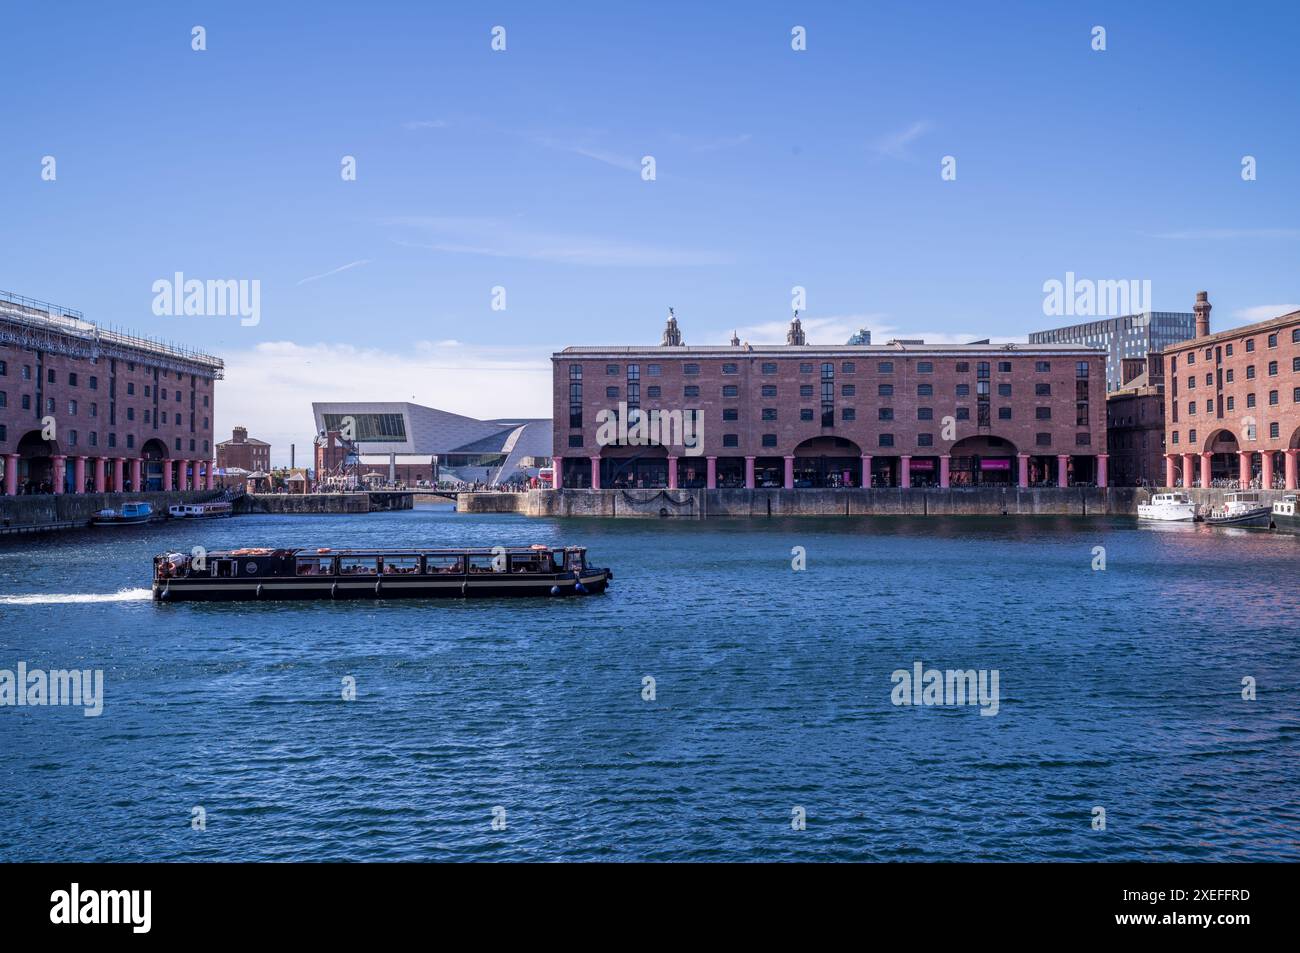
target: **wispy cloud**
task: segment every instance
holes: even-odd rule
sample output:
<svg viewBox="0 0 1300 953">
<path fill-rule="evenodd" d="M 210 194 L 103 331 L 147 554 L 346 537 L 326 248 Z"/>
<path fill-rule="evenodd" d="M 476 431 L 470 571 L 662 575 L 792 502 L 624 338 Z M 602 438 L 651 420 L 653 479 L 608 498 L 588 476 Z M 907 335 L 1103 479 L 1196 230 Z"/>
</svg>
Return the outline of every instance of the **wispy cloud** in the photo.
<svg viewBox="0 0 1300 953">
<path fill-rule="evenodd" d="M 697 143 L 689 147 L 698 152 L 712 152 L 737 147 L 748 142 L 753 138 L 751 134 L 746 133 L 737 135 L 718 138 Z"/>
<path fill-rule="evenodd" d="M 574 154 L 627 171 L 640 171 L 640 157 L 617 153 L 591 144 L 587 141 L 563 139 L 550 136 L 532 136 L 532 142 L 547 148 Z"/>
<path fill-rule="evenodd" d="M 918 120 L 903 129 L 882 136 L 870 143 L 869 148 L 879 156 L 887 158 L 900 159 L 910 158 L 909 146 L 916 140 L 933 128 L 933 124 L 925 120 Z"/>
<path fill-rule="evenodd" d="M 441 252 L 591 266 L 644 267 L 705 266 L 731 264 L 732 258 L 728 255 L 708 250 L 652 245 L 609 238 L 536 230 L 513 222 L 489 218 L 457 217 L 405 217 L 387 220 L 384 224 L 408 227 L 428 236 L 428 240 L 393 239 L 399 245 Z"/>
<path fill-rule="evenodd" d="M 1291 239 L 1300 238 L 1300 229 L 1290 228 L 1259 228 L 1253 229 L 1220 228 L 1216 229 L 1193 229 L 1150 234 L 1144 233 L 1145 237 L 1172 240 L 1223 240 L 1246 239 Z"/>
<path fill-rule="evenodd" d="M 360 259 L 335 268 L 323 273 L 306 277 L 300 280 L 296 284 L 298 286 L 340 273 L 341 272 L 370 263 L 372 259 Z"/>
<path fill-rule="evenodd" d="M 1300 304 L 1290 303 L 1288 304 L 1268 304 L 1239 309 L 1233 312 L 1233 316 L 1248 323 L 1263 321 L 1300 310 Z"/>
<path fill-rule="evenodd" d="M 447 128 L 449 124 L 446 120 L 411 120 L 407 121 L 402 124 L 403 128 L 411 131 L 423 129 L 436 129 Z"/>
</svg>

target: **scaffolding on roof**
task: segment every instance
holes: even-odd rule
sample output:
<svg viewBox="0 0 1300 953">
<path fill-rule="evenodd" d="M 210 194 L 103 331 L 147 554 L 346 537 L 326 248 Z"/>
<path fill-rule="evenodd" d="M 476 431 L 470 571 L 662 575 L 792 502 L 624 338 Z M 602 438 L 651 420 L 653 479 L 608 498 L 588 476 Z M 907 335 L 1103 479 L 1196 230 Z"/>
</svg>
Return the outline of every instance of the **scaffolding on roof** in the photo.
<svg viewBox="0 0 1300 953">
<path fill-rule="evenodd" d="M 94 360 L 100 357 L 146 362 L 180 372 L 195 373 L 215 379 L 223 379 L 224 363 L 221 359 L 197 350 L 118 330 L 108 330 L 84 319 L 83 312 L 0 290 L 0 342 L 26 348 Z"/>
</svg>

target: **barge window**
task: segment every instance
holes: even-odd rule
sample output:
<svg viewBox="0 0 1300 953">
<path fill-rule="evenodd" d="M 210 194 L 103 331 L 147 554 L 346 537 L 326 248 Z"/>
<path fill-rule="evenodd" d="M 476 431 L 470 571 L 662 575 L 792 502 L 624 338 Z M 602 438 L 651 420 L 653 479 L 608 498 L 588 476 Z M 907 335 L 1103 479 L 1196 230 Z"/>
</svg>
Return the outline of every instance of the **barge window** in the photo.
<svg viewBox="0 0 1300 953">
<path fill-rule="evenodd" d="M 472 574 L 497 572 L 503 570 L 505 560 L 498 561 L 492 554 L 475 554 L 467 557 L 468 567 L 468 572 Z M 501 569 L 496 568 L 501 565 Z"/>
<path fill-rule="evenodd" d="M 457 555 L 426 555 L 426 574 L 459 574 L 463 572 L 461 557 Z"/>
<path fill-rule="evenodd" d="M 542 573 L 551 571 L 549 553 L 534 552 L 536 553 L 516 554 L 509 556 L 509 573 Z"/>
<path fill-rule="evenodd" d="M 299 557 L 296 561 L 296 575 L 300 576 L 319 575 L 333 575 L 333 557 Z"/>
<path fill-rule="evenodd" d="M 401 556 L 385 556 L 382 561 L 383 573 L 387 575 L 402 574 L 413 574 L 418 572 L 419 557 L 415 555 L 405 555 Z"/>
<path fill-rule="evenodd" d="M 340 558 L 340 575 L 378 575 L 378 560 L 376 556 L 362 557 L 349 556 Z"/>
</svg>

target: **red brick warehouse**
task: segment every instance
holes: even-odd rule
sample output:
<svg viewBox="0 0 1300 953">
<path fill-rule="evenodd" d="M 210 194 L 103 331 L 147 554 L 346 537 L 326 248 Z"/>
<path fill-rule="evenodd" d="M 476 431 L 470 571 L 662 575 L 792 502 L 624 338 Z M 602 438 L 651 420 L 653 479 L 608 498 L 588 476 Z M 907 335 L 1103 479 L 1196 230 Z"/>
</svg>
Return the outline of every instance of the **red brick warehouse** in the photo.
<svg viewBox="0 0 1300 953">
<path fill-rule="evenodd" d="M 217 358 L 143 338 L 101 329 L 75 311 L 0 291 L 0 486 L 5 494 L 107 492 L 212 488 L 214 382 L 223 375 L 223 363 Z"/>
<path fill-rule="evenodd" d="M 1300 472 L 1300 311 L 1211 335 L 1208 293 L 1199 292 L 1196 304 L 1196 337 L 1164 350 L 1166 382 L 1166 486 L 1223 486 L 1298 489 Z"/>
<path fill-rule="evenodd" d="M 883 345 L 807 345 L 798 317 L 792 321 L 786 345 L 751 346 L 733 338 L 729 346 L 686 347 L 671 316 L 659 347 L 571 347 L 553 355 L 554 459 L 560 488 L 675 487 L 876 487 L 1107 484 L 1105 353 L 1097 348 L 1055 345 L 928 345 L 900 340 Z M 679 411 L 697 420 L 701 452 L 693 455 L 680 446 L 600 445 L 600 412 L 616 411 L 622 402 L 632 412 Z"/>
</svg>

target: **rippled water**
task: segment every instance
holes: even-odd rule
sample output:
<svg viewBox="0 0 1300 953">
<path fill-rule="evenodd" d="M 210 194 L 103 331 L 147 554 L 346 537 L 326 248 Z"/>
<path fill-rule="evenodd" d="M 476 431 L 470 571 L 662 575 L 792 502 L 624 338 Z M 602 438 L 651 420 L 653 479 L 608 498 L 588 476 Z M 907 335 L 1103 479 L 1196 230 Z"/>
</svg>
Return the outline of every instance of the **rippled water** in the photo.
<svg viewBox="0 0 1300 953">
<path fill-rule="evenodd" d="M 1137 527 L 1132 520 L 920 518 L 681 523 L 473 517 L 431 507 L 387 515 L 262 517 L 0 541 L 0 667 L 104 669 L 104 715 L 87 719 L 78 708 L 0 708 L 0 860 L 393 859 L 1124 859 L 1137 860 L 1300 859 L 1300 537 L 1189 526 Z M 609 595 L 575 600 L 161 605 L 147 598 L 150 554 L 197 545 L 484 545 L 562 541 L 585 544 L 617 574 Z M 999 670 L 1000 712 L 982 718 L 977 707 L 894 707 L 890 674 L 921 660 L 927 667 Z M 793 546 L 806 548 L 807 571 L 791 571 Z M 356 678 L 357 701 L 340 700 L 343 677 Z M 1241 699 L 1242 677 L 1257 679 L 1258 699 Z M 1091 830 L 1093 806 L 1106 808 L 1107 830 Z M 191 830 L 192 807 L 206 810 L 206 831 Z M 806 809 L 807 830 L 791 830 L 794 807 Z M 1093 571 L 1094 546 L 1105 546 L 1106 571 Z M 655 678 L 656 700 L 642 700 L 643 676 Z M 506 829 L 491 829 L 494 807 L 505 807 Z"/>
</svg>

